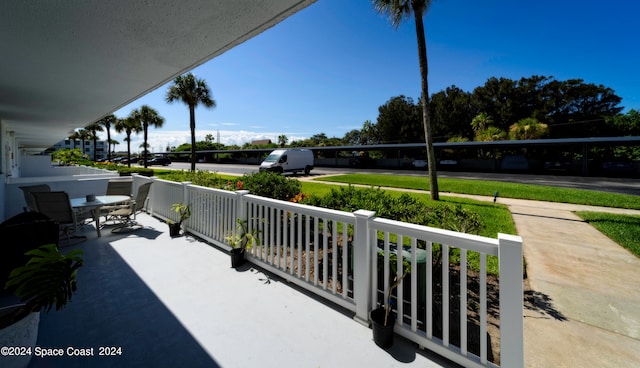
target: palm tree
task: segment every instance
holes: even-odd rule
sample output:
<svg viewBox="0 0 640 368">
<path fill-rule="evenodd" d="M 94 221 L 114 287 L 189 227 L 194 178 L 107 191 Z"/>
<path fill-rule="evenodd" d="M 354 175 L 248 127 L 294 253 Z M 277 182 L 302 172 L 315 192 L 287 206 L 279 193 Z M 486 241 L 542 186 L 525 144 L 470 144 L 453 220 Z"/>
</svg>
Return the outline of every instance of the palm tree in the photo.
<svg viewBox="0 0 640 368">
<path fill-rule="evenodd" d="M 110 147 L 113 147 L 113 151 L 115 151 L 115 146 L 119 144 L 120 144 L 120 142 L 114 139 L 110 139 L 109 141 Z M 117 118 L 116 121 L 117 123 Z M 115 127 L 115 122 L 114 125 Z"/>
<path fill-rule="evenodd" d="M 124 119 L 119 119 L 116 121 L 115 128 L 118 133 L 125 132 L 126 136 L 125 141 L 127 141 L 127 159 L 128 167 L 132 166 L 131 165 L 131 153 L 130 149 L 131 135 L 133 133 L 137 133 L 141 132 L 142 128 L 140 122 L 136 119 L 131 116 L 132 114 L 130 116 Z"/>
<path fill-rule="evenodd" d="M 288 141 L 288 137 L 286 135 L 282 134 L 278 136 L 278 144 L 280 147 L 284 147 L 287 143 Z"/>
<path fill-rule="evenodd" d="M 76 147 L 76 140 L 80 139 L 81 138 L 78 132 L 79 131 L 74 131 L 69 137 L 70 140 L 72 140 L 73 149 L 77 148 Z"/>
<path fill-rule="evenodd" d="M 103 127 L 97 122 L 95 122 L 85 127 L 86 131 L 88 132 L 88 136 L 93 142 L 93 159 L 94 163 L 96 161 L 97 147 L 97 141 L 99 137 L 97 136 L 97 132 L 99 131 L 103 131 Z"/>
<path fill-rule="evenodd" d="M 216 102 L 210 96 L 210 91 L 205 81 L 201 79 L 197 79 L 191 72 L 184 75 L 176 77 L 166 94 L 166 102 L 171 103 L 178 100 L 183 102 L 189 107 L 190 117 L 191 143 L 191 171 L 195 171 L 196 155 L 195 118 L 195 109 L 197 105 L 201 103 L 207 108 L 216 107 Z"/>
<path fill-rule="evenodd" d="M 494 124 L 493 120 L 487 113 L 483 112 L 481 112 L 473 118 L 471 124 L 472 128 L 476 133 L 476 134 L 488 128 Z"/>
<path fill-rule="evenodd" d="M 143 157 L 144 167 L 147 168 L 148 152 L 148 127 L 151 126 L 158 128 L 162 127 L 165 119 L 161 117 L 156 110 L 152 108 L 147 105 L 143 105 L 139 110 L 133 110 L 132 113 L 135 117 L 141 124 L 144 136 L 143 142 L 143 146 L 145 149 L 143 153 Z"/>
<path fill-rule="evenodd" d="M 90 139 L 90 133 L 85 129 L 81 129 L 77 131 L 77 135 L 80 140 L 81 140 L 82 146 L 82 153 L 84 156 L 85 152 L 85 141 L 86 139 Z"/>
<path fill-rule="evenodd" d="M 428 78 L 428 65 L 425 36 L 423 21 L 423 16 L 428 10 L 431 4 L 431 0 L 372 0 L 374 9 L 380 13 L 389 17 L 392 24 L 397 29 L 402 21 L 409 18 L 414 15 L 418 47 L 419 64 L 420 66 L 422 94 L 421 99 L 427 155 L 431 200 L 439 200 L 439 194 L 436 169 L 436 163 L 432 137 L 432 131 L 428 107 L 429 103 Z"/>
<path fill-rule="evenodd" d="M 97 122 L 97 123 L 105 128 L 107 135 L 108 150 L 107 151 L 107 160 L 111 161 L 111 148 L 112 140 L 110 134 L 110 130 L 112 125 L 116 125 L 115 124 L 117 120 L 116 116 L 112 114 L 110 114 L 98 121 Z"/>
</svg>

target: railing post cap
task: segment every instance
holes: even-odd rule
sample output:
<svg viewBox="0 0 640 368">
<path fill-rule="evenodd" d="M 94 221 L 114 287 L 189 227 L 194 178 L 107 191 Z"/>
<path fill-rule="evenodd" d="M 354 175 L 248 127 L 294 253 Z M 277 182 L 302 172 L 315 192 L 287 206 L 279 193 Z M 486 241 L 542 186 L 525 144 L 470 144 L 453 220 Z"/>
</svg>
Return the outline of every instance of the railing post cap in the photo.
<svg viewBox="0 0 640 368">
<path fill-rule="evenodd" d="M 375 216 L 376 212 L 374 211 L 360 209 L 356 211 L 355 210 L 354 215 L 369 218 Z"/>
<path fill-rule="evenodd" d="M 236 194 L 241 195 L 245 195 L 250 193 L 250 191 L 248 190 L 239 190 L 235 191 Z"/>
<path fill-rule="evenodd" d="M 518 243 L 522 243 L 522 237 L 515 235 L 514 235 L 499 233 L 498 236 L 498 240 L 501 241 L 511 242 Z"/>
</svg>

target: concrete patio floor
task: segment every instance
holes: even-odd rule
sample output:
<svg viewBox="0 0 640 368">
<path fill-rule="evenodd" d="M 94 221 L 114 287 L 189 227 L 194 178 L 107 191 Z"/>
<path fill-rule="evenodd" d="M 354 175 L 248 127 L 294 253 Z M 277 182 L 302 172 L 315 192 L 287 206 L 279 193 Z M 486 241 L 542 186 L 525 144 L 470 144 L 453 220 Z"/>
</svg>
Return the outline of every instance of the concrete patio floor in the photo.
<svg viewBox="0 0 640 368">
<path fill-rule="evenodd" d="M 42 315 L 37 346 L 44 348 L 94 348 L 94 357 L 64 357 L 33 358 L 29 367 L 326 367 L 451 367 L 456 365 L 436 355 L 420 349 L 414 344 L 396 335 L 395 346 L 386 352 L 374 344 L 371 330 L 354 321 L 351 313 L 317 299 L 301 290 L 248 264 L 237 270 L 231 268 L 228 253 L 190 236 L 169 238 L 167 224 L 144 214 L 137 219 L 145 228 L 125 234 L 112 234 L 106 227 L 101 238 L 96 237 L 95 229 L 89 226 L 84 231 L 89 240 L 62 248 L 63 252 L 74 248 L 83 249 L 85 262 L 78 275 L 78 292 L 64 310 Z M 98 356 L 100 347 L 121 347 L 121 355 Z"/>
</svg>

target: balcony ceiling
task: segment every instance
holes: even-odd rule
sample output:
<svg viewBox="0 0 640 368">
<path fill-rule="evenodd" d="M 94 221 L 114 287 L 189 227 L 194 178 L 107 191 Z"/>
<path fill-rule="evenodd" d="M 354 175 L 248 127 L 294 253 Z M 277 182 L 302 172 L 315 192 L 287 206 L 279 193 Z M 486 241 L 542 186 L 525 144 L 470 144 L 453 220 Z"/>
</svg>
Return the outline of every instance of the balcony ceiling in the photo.
<svg viewBox="0 0 640 368">
<path fill-rule="evenodd" d="M 68 136 L 74 130 L 100 119 L 184 73 L 260 33 L 311 4 L 316 0 L 163 0 L 143 1 L 121 0 L 104 1 L 68 0 L 63 2 L 46 0 L 4 1 L 0 3 L 0 118 L 15 135 L 21 147 L 32 150 L 45 148 Z"/>
</svg>

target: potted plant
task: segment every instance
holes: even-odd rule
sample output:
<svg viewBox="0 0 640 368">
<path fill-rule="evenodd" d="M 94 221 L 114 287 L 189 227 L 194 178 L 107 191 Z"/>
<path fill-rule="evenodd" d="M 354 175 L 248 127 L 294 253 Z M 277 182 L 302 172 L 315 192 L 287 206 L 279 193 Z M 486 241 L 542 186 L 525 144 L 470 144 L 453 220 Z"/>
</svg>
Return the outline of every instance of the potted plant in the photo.
<svg viewBox="0 0 640 368">
<path fill-rule="evenodd" d="M 225 238 L 233 248 L 230 253 L 231 255 L 231 267 L 236 268 L 242 265 L 245 260 L 244 255 L 246 250 L 251 249 L 253 245 L 259 246 L 260 242 L 257 236 L 259 232 L 255 227 L 250 232 L 248 229 L 248 223 L 238 217 L 236 231 L 234 235 Z"/>
<path fill-rule="evenodd" d="M 175 222 L 171 220 L 166 220 L 169 226 L 170 232 L 170 237 L 175 237 L 179 236 L 180 231 L 182 222 L 190 217 L 191 213 L 190 206 L 180 203 L 173 203 L 171 209 L 171 211 L 178 213 L 179 221 Z"/>
<path fill-rule="evenodd" d="M 403 270 L 402 275 L 398 278 L 397 265 L 397 254 L 392 252 L 389 255 L 389 260 L 391 272 L 390 272 L 388 292 L 385 301 L 385 305 L 371 311 L 370 316 L 372 322 L 372 326 L 374 341 L 378 346 L 385 349 L 390 348 L 393 344 L 394 331 L 393 331 L 396 319 L 396 314 L 391 310 L 392 304 L 392 294 L 394 289 L 398 287 L 402 281 L 410 272 L 411 266 L 409 262 L 405 257 L 403 260 Z M 378 254 L 384 256 L 383 251 L 379 251 Z"/>
<path fill-rule="evenodd" d="M 14 347 L 24 350 L 22 355 L 16 355 L 2 358 L 4 367 L 26 367 L 29 363 L 32 354 L 24 355 L 35 346 L 41 309 L 48 313 L 55 305 L 56 311 L 64 308 L 71 299 L 77 288 L 76 275 L 83 262 L 81 250 L 73 250 L 64 255 L 59 251 L 55 244 L 48 244 L 24 253 L 31 257 L 27 264 L 16 268 L 11 272 L 5 288 L 13 291 L 14 295 L 21 298 L 22 303 L 0 309 L 0 347 Z"/>
</svg>

